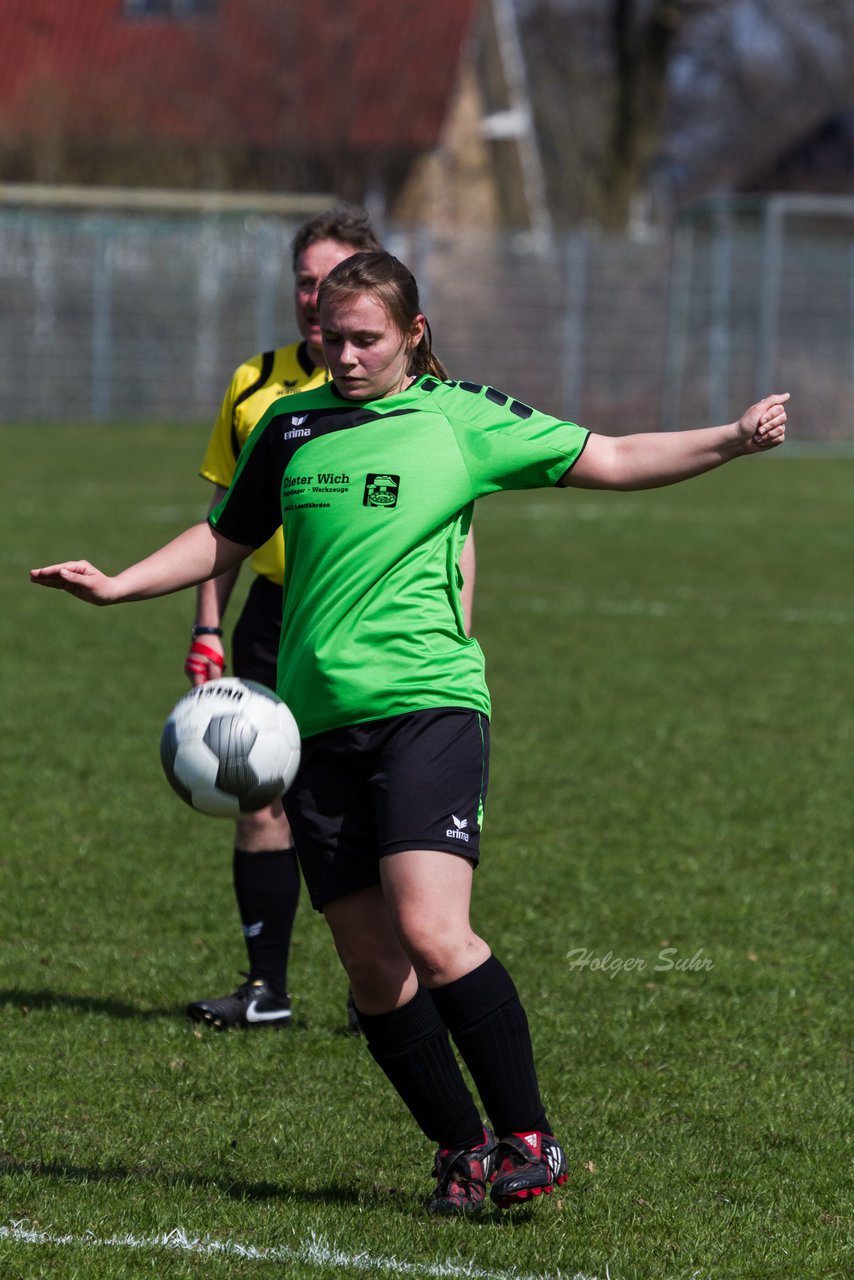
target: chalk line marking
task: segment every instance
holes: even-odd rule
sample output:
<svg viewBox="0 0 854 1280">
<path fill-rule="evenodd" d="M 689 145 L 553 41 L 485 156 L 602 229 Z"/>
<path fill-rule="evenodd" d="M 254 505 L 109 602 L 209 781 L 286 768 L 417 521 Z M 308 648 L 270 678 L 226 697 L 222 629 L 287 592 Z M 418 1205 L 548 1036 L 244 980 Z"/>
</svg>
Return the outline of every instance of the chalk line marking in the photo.
<svg viewBox="0 0 854 1280">
<path fill-rule="evenodd" d="M 461 1264 L 452 1262 L 418 1263 L 401 1261 L 391 1256 L 364 1253 L 352 1254 L 344 1252 L 312 1233 L 310 1242 L 300 1246 L 280 1246 L 260 1248 L 232 1241 L 190 1236 L 178 1228 L 162 1235 L 137 1237 L 129 1235 L 100 1238 L 89 1232 L 80 1235 L 51 1233 L 32 1229 L 19 1221 L 0 1227 L 0 1242 L 7 1240 L 19 1243 L 65 1245 L 87 1248 L 127 1248 L 141 1250 L 167 1249 L 199 1256 L 228 1256 L 260 1261 L 299 1262 L 322 1270 L 337 1267 L 352 1271 L 371 1270 L 434 1280 L 600 1280 L 595 1276 L 560 1272 L 525 1274 L 515 1271 L 491 1271 L 472 1264 Z M 613 1280 L 607 1269 L 601 1280 Z"/>
</svg>

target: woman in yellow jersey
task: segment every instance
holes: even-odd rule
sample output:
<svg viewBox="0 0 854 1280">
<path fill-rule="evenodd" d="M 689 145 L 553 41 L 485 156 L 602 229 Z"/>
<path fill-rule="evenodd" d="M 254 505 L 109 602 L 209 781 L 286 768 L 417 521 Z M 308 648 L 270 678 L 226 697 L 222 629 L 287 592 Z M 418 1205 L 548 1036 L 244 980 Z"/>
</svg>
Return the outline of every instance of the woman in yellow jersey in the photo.
<svg viewBox="0 0 854 1280">
<path fill-rule="evenodd" d="M 229 382 L 199 473 L 214 485 L 211 510 L 220 502 L 233 478 L 240 450 L 267 409 L 281 399 L 323 385 L 329 377 L 321 347 L 317 307 L 317 290 L 330 269 L 357 251 L 381 249 L 380 243 L 364 209 L 342 203 L 302 223 L 291 244 L 294 279 L 294 310 L 300 341 L 252 357 L 237 368 Z M 300 891 L 300 877 L 292 836 L 280 801 L 237 820 L 232 861 L 233 882 L 247 955 L 246 979 L 232 994 L 192 1001 L 185 1010 L 191 1019 L 216 1028 L 278 1028 L 290 1026 L 291 1008 L 287 976 L 291 939 Z M 267 543 L 254 552 L 249 562 L 255 576 L 232 634 L 231 667 L 234 674 L 275 688 L 284 572 L 284 541 L 281 527 Z M 222 621 L 240 569 L 199 585 L 190 647 L 184 668 L 193 686 L 222 676 L 225 666 Z"/>
</svg>

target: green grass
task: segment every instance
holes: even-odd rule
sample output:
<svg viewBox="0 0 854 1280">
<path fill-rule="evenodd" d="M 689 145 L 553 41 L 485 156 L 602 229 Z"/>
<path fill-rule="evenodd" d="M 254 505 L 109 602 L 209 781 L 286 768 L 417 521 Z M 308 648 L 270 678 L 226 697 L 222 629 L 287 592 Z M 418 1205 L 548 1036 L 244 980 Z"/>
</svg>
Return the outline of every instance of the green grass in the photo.
<svg viewBox="0 0 854 1280">
<path fill-rule="evenodd" d="M 194 477 L 205 429 L 5 428 L 0 631 L 6 657 L 2 751 L 4 837 L 0 862 L 0 1221 L 0 1276 L 7 1278 L 205 1277 L 592 1276 L 622 1280 L 843 1277 L 851 1224 L 847 1038 L 852 924 L 843 889 L 851 849 L 853 459 L 771 457 L 743 462 L 679 488 L 638 495 L 552 493 L 494 496 L 477 513 L 479 576 L 476 615 L 495 703 L 492 777 L 483 863 L 476 880 L 475 921 L 513 972 L 531 1016 L 543 1092 L 570 1159 L 570 1186 L 530 1211 L 466 1222 L 429 1220 L 423 1209 L 432 1155 L 360 1044 L 343 1035 L 345 986 L 322 923 L 302 902 L 291 966 L 297 1026 L 288 1034 L 208 1035 L 184 1023 L 183 1003 L 235 985 L 244 958 L 230 886 L 231 825 L 192 814 L 166 786 L 156 751 L 163 719 L 186 686 L 181 672 L 193 602 L 187 596 L 100 612 L 27 584 L 27 567 L 80 554 L 109 570 L 141 556 L 201 514 L 209 493 Z M 254 1248 L 255 1256 L 188 1249 L 191 1239 Z"/>
</svg>

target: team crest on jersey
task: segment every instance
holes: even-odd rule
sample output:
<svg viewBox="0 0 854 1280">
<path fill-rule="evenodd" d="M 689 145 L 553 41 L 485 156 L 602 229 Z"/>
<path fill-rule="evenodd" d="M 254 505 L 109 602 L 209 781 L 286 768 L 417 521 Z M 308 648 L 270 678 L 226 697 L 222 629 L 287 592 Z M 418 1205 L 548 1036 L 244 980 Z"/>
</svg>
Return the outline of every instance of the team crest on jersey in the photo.
<svg viewBox="0 0 854 1280">
<path fill-rule="evenodd" d="M 400 481 L 400 475 L 369 473 L 366 478 L 363 505 L 370 507 L 378 507 L 391 508 L 397 505 Z"/>
</svg>

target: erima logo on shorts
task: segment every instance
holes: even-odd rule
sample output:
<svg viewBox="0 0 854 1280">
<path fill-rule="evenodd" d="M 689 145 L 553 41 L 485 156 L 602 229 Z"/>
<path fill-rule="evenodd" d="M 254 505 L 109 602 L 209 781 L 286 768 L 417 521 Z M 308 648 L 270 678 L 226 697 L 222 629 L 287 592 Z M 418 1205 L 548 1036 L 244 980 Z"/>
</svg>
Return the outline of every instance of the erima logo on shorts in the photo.
<svg viewBox="0 0 854 1280">
<path fill-rule="evenodd" d="M 460 819 L 452 814 L 452 820 L 455 826 L 446 830 L 446 837 L 450 838 L 463 840 L 465 842 L 469 842 L 470 834 L 467 829 L 468 823 L 468 819 Z"/>
<path fill-rule="evenodd" d="M 363 500 L 363 505 L 370 507 L 378 507 L 391 508 L 397 505 L 400 481 L 400 475 L 369 473 L 366 478 Z"/>
</svg>

